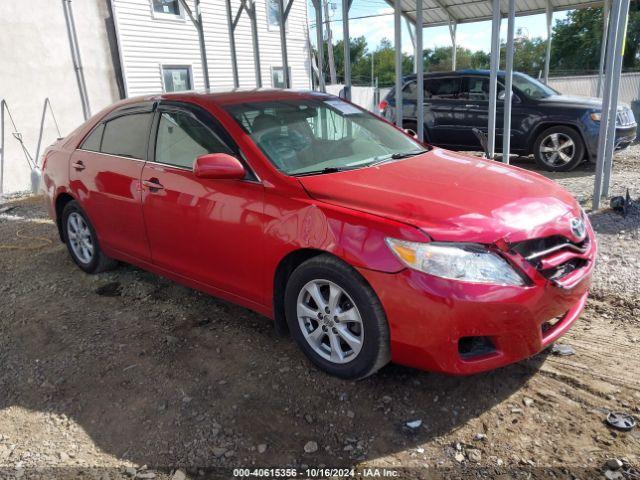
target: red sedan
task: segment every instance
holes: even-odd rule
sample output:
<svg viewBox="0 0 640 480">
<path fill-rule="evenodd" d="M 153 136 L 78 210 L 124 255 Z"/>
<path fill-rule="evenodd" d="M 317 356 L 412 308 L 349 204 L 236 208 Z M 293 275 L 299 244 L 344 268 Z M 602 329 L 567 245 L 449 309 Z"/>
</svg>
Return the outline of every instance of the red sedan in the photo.
<svg viewBox="0 0 640 480">
<path fill-rule="evenodd" d="M 83 271 L 94 274 L 114 266 L 117 261 L 127 262 L 246 307 L 274 319 L 279 331 L 288 329 L 308 358 L 323 370 L 344 378 L 365 378 L 390 361 L 427 370 L 469 374 L 503 366 L 535 354 L 561 336 L 579 316 L 585 303 L 596 253 L 595 237 L 587 218 L 572 196 L 553 182 L 528 171 L 424 145 L 383 120 L 347 102 L 325 94 L 284 91 L 253 91 L 211 94 L 175 94 L 125 100 L 101 112 L 47 150 L 43 167 L 43 184 L 50 213 L 73 260 Z"/>
</svg>

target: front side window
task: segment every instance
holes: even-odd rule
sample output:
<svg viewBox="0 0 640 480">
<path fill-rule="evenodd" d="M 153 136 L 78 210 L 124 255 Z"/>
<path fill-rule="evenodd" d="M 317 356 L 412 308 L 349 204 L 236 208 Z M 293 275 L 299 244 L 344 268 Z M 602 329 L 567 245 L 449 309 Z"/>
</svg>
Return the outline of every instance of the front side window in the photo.
<svg viewBox="0 0 640 480">
<path fill-rule="evenodd" d="M 150 126 L 153 113 L 138 113 L 136 114 L 130 114 L 117 117 L 105 123 L 104 132 L 102 138 L 101 152 L 109 154 L 138 159 L 145 159 Z"/>
<path fill-rule="evenodd" d="M 152 4 L 154 13 L 164 15 L 181 16 L 179 0 L 152 0 Z"/>
<path fill-rule="evenodd" d="M 489 101 L 490 95 L 489 96 L 490 83 L 488 77 L 465 77 L 462 82 L 462 86 L 459 98 L 474 101 Z M 504 91 L 504 86 L 499 80 L 497 83 L 497 88 L 498 98 L 500 98 L 500 92 Z"/>
<path fill-rule="evenodd" d="M 161 163 L 174 166 L 191 169 L 196 158 L 207 153 L 232 153 L 228 147 L 208 128 L 198 120 L 186 112 L 161 112 L 156 141 L 155 161 Z"/>
<path fill-rule="evenodd" d="M 354 169 L 424 151 L 424 147 L 386 122 L 355 106 L 339 99 L 302 99 L 229 105 L 226 109 L 249 135 L 276 168 L 289 175 L 300 175 Z"/>
<path fill-rule="evenodd" d="M 513 85 L 528 97 L 534 99 L 546 98 L 553 95 L 558 95 L 558 92 L 528 75 L 520 73 L 513 73 Z"/>
<path fill-rule="evenodd" d="M 163 86 L 165 92 L 175 92 L 191 90 L 192 89 L 191 70 L 189 66 L 163 66 L 162 70 L 163 78 Z"/>
<path fill-rule="evenodd" d="M 284 76 L 284 71 L 283 67 L 272 67 L 272 86 L 275 88 L 286 88 Z M 291 75 L 291 69 L 289 66 L 288 70 L 289 74 L 289 79 L 290 83 L 292 82 Z"/>
</svg>

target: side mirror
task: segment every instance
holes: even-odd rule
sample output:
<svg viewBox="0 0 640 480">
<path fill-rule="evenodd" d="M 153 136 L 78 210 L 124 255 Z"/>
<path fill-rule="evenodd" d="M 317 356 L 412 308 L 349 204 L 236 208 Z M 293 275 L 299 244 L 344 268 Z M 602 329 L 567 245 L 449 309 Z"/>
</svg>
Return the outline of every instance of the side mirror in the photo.
<svg viewBox="0 0 640 480">
<path fill-rule="evenodd" d="M 206 179 L 243 179 L 246 173 L 243 165 L 238 159 L 230 155 L 223 153 L 207 154 L 197 157 L 193 167 L 193 171 L 196 177 Z"/>
<path fill-rule="evenodd" d="M 501 90 L 498 94 L 497 97 L 498 100 L 503 101 L 505 99 L 506 95 L 506 94 L 505 90 Z"/>
</svg>

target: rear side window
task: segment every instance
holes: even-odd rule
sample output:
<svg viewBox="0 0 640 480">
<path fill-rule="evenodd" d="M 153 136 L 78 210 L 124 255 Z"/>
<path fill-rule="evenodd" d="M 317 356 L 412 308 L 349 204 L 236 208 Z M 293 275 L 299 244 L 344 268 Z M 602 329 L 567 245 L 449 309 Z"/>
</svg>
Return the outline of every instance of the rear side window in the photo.
<svg viewBox="0 0 640 480">
<path fill-rule="evenodd" d="M 84 150 L 99 152 L 101 148 L 102 138 L 104 130 L 104 124 L 100 124 L 88 135 L 82 144 L 80 148 Z"/>
<path fill-rule="evenodd" d="M 155 152 L 155 162 L 191 169 L 196 157 L 209 153 L 223 153 L 232 154 L 231 150 L 207 127 L 198 120 L 186 112 L 162 112 L 159 121 Z"/>
<path fill-rule="evenodd" d="M 105 123 L 104 132 L 100 151 L 103 153 L 138 159 L 145 159 L 150 125 L 153 113 L 137 113 L 118 117 Z"/>
<path fill-rule="evenodd" d="M 425 99 L 457 99 L 460 91 L 460 78 L 454 78 L 434 78 L 428 79 L 425 83 Z"/>
</svg>

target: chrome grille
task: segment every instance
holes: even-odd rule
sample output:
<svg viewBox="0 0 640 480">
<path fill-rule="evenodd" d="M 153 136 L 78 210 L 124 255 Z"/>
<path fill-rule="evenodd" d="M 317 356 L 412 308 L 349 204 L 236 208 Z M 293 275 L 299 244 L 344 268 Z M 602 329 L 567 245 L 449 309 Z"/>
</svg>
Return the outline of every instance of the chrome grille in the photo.
<svg viewBox="0 0 640 480">
<path fill-rule="evenodd" d="M 631 109 L 625 107 L 625 108 L 618 110 L 617 114 L 616 121 L 617 126 L 622 126 L 620 127 L 629 126 L 635 124 L 635 119 L 633 113 Z"/>
<path fill-rule="evenodd" d="M 561 235 L 557 235 L 548 237 L 528 240 L 512 244 L 512 250 L 519 254 L 523 257 L 546 278 L 557 283 L 571 273 L 588 265 L 588 261 L 585 255 L 589 249 L 590 241 L 588 236 L 580 242 L 575 242 Z"/>
</svg>

